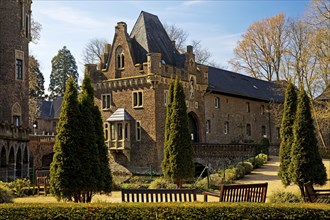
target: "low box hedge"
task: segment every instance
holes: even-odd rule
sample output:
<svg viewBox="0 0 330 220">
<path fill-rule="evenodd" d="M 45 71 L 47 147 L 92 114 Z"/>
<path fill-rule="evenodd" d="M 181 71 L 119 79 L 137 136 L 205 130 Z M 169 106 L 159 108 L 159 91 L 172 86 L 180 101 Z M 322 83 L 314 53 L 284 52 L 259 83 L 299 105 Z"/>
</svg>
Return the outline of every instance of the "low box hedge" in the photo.
<svg viewBox="0 0 330 220">
<path fill-rule="evenodd" d="M 0 219 L 13 219 L 17 220 L 36 219 L 78 219 L 76 220 L 91 219 L 95 220 L 100 219 L 156 219 L 330 219 L 330 206 L 319 204 L 274 204 L 268 203 L 264 204 L 244 203 L 206 203 L 198 202 L 196 203 L 159 203 L 155 204 L 147 203 L 110 203 L 76 204 L 68 203 L 46 204 L 0 204 Z"/>
</svg>

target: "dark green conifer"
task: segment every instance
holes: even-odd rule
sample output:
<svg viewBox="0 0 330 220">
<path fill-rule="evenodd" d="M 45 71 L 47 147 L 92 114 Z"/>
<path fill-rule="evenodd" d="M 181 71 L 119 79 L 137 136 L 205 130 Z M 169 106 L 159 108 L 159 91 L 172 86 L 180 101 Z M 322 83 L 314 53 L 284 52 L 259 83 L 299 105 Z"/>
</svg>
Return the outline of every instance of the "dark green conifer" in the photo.
<svg viewBox="0 0 330 220">
<path fill-rule="evenodd" d="M 315 129 L 310 107 L 310 101 L 305 91 L 302 88 L 299 95 L 297 110 L 294 124 L 293 129 L 294 140 L 292 145 L 291 156 L 291 161 L 289 171 L 291 177 L 291 181 L 295 184 L 299 186 L 302 196 L 304 196 L 304 189 L 303 184 L 310 181 L 314 184 L 324 185 L 326 181 L 327 177 L 326 171 L 320 155 L 316 137 L 315 133 Z"/>
<path fill-rule="evenodd" d="M 177 78 L 174 85 L 173 92 L 173 100 L 170 105 L 171 109 L 166 112 L 170 114 L 167 115 L 168 119 L 166 119 L 167 125 L 165 134 L 167 135 L 168 140 L 164 140 L 166 141 L 164 148 L 164 155 L 165 155 L 163 163 L 163 171 L 165 178 L 169 178 L 175 182 L 179 188 L 182 186 L 182 181 L 189 178 L 193 177 L 194 172 L 193 153 L 191 138 L 189 133 L 187 112 L 184 92 L 183 87 L 179 79 Z M 169 100 L 172 96 L 170 91 Z"/>
<path fill-rule="evenodd" d="M 102 117 L 101 119 L 101 114 L 98 107 L 94 105 L 94 121 L 96 138 L 96 142 L 98 149 L 99 153 L 100 167 L 100 176 L 98 184 L 98 191 L 102 191 L 106 193 L 110 193 L 112 189 L 112 177 L 110 168 L 109 163 L 109 156 L 108 149 L 105 144 L 103 126 Z"/>
<path fill-rule="evenodd" d="M 284 109 L 282 121 L 280 133 L 281 137 L 280 151 L 279 154 L 280 164 L 278 174 L 283 184 L 286 186 L 290 185 L 291 182 L 289 173 L 288 172 L 289 165 L 291 161 L 291 150 L 293 139 L 293 126 L 295 118 L 296 111 L 297 105 L 297 94 L 294 85 L 291 83 L 287 86 L 285 96 Z"/>
<path fill-rule="evenodd" d="M 80 139 L 81 134 L 79 129 L 80 125 L 79 119 L 80 115 L 79 107 L 77 97 L 77 91 L 74 85 L 73 79 L 69 78 L 67 82 L 66 89 L 64 95 L 57 131 L 55 143 L 53 150 L 54 152 L 53 160 L 50 167 L 50 184 L 52 195 L 53 193 L 58 200 L 64 199 L 71 200 L 74 195 L 79 189 L 81 183 L 79 178 L 82 174 L 81 164 L 79 159 L 78 148 L 80 145 Z"/>
<path fill-rule="evenodd" d="M 94 90 L 91 85 L 91 81 L 87 74 L 85 76 L 81 88 L 81 92 L 79 96 L 79 106 L 81 114 L 80 121 L 80 126 L 76 128 L 82 132 L 82 136 L 80 137 L 79 152 L 80 154 L 79 159 L 81 160 L 82 166 L 85 174 L 80 177 L 82 180 L 81 191 L 82 191 L 81 195 L 74 199 L 80 202 L 90 202 L 92 197 L 93 193 L 97 192 L 101 174 L 100 167 L 99 152 L 97 144 L 97 140 L 94 119 L 95 121 L 94 110 Z"/>
</svg>

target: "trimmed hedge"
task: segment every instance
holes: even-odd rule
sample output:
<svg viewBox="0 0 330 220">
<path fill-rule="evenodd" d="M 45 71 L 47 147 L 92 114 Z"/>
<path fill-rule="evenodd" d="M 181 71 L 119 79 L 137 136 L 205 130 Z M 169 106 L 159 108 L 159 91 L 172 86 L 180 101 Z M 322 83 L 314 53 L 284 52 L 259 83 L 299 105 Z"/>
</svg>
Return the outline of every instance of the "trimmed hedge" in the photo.
<svg viewBox="0 0 330 220">
<path fill-rule="evenodd" d="M 74 204 L 70 203 L 54 204 L 0 204 L 0 219 L 13 219 L 17 220 L 36 219 L 77 219 L 81 220 L 86 219 L 135 219 L 218 219 L 330 219 L 330 208 L 328 205 L 316 204 L 274 204 L 236 203 L 199 203 L 178 203 L 148 204 L 144 203 L 98 204 Z"/>
</svg>

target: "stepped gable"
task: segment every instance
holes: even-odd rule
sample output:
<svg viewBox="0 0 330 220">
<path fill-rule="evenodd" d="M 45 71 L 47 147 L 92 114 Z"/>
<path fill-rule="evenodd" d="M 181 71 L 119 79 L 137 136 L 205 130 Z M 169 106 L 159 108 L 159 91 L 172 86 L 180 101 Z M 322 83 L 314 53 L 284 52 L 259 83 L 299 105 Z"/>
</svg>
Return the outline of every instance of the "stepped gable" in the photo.
<svg viewBox="0 0 330 220">
<path fill-rule="evenodd" d="M 244 75 L 225 70 L 212 67 L 209 67 L 208 72 L 208 79 L 209 83 L 208 90 L 225 94 L 243 97 L 260 100 L 267 101 L 284 102 L 284 88 L 282 85 L 272 82 L 262 80 L 254 78 Z"/>
<path fill-rule="evenodd" d="M 162 60 L 167 64 L 183 68 L 185 57 L 176 50 L 163 26 L 157 16 L 146 12 L 142 11 L 139 16 L 131 32 L 130 36 L 134 53 L 135 63 L 142 63 L 147 61 L 146 55 L 149 53 L 162 53 Z"/>
</svg>

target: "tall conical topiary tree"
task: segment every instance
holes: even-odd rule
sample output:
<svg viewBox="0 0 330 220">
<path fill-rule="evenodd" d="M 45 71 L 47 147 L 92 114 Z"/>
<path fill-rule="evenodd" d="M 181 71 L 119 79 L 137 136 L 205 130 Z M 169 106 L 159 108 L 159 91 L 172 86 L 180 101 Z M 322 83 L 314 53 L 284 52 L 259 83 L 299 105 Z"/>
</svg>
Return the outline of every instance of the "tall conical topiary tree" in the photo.
<svg viewBox="0 0 330 220">
<path fill-rule="evenodd" d="M 295 118 L 296 111 L 297 105 L 297 95 L 295 87 L 291 82 L 286 89 L 284 106 L 284 110 L 280 132 L 281 138 L 280 150 L 279 154 L 280 164 L 278 174 L 283 184 L 286 186 L 290 185 L 291 182 L 289 173 L 288 172 L 289 165 L 291 161 L 291 150 L 293 139 L 293 126 Z"/>
<path fill-rule="evenodd" d="M 169 179 L 173 180 L 177 185 L 179 189 L 182 185 L 182 181 L 189 178 L 193 177 L 194 172 L 193 153 L 192 143 L 190 137 L 188 125 L 188 119 L 184 92 L 183 87 L 178 77 L 175 81 L 173 92 L 173 100 L 170 105 L 171 109 L 167 111 L 169 118 L 165 120 L 168 123 L 166 127 L 165 138 L 167 138 L 164 148 L 164 160 L 162 164 L 164 176 Z M 172 95 L 170 91 L 169 100 Z"/>
<path fill-rule="evenodd" d="M 164 140 L 164 158 L 162 162 L 162 167 L 163 173 L 168 172 L 167 170 L 169 169 L 168 165 L 170 161 L 169 162 L 170 154 L 169 142 L 170 126 L 170 118 L 172 107 L 174 87 L 174 81 L 171 81 L 170 85 L 169 86 L 168 97 L 166 109 L 165 129 Z"/>
<path fill-rule="evenodd" d="M 80 177 L 82 180 L 81 190 L 81 194 L 74 199 L 80 202 L 90 202 L 92 197 L 93 193 L 97 192 L 99 188 L 98 186 L 100 179 L 101 174 L 100 171 L 100 167 L 99 152 L 98 150 L 94 119 L 95 121 L 94 110 L 94 91 L 91 85 L 91 80 L 86 73 L 82 85 L 82 90 L 79 96 L 79 107 L 82 114 L 80 118 L 80 124 L 79 129 L 83 134 L 80 138 L 80 144 L 79 151 L 80 155 L 79 159 L 81 160 L 83 171 L 84 169 L 84 175 Z"/>
<path fill-rule="evenodd" d="M 80 176 L 83 175 L 79 158 L 78 149 L 80 145 L 80 138 L 81 134 L 79 129 L 80 125 L 79 119 L 80 115 L 77 98 L 77 91 L 74 85 L 73 79 L 69 78 L 67 82 L 62 105 L 54 148 L 53 149 L 54 153 L 53 160 L 50 167 L 50 184 L 52 195 L 53 193 L 58 200 L 64 199 L 71 200 L 74 195 L 79 189 L 81 183 Z"/>
<path fill-rule="evenodd" d="M 306 93 L 302 88 L 299 95 L 297 110 L 294 124 L 293 128 L 294 140 L 292 145 L 291 156 L 291 161 L 289 169 L 290 176 L 293 183 L 299 186 L 302 196 L 304 196 L 304 189 L 303 184 L 310 181 L 314 184 L 324 185 L 326 181 L 327 177 L 326 171 L 320 155 L 316 137 L 315 133 L 315 129 L 313 119 L 311 115 L 310 104 L 309 98 Z"/>
<path fill-rule="evenodd" d="M 98 107 L 94 105 L 94 122 L 96 138 L 96 143 L 98 148 L 100 165 L 100 175 L 98 185 L 98 191 L 102 191 L 106 193 L 110 193 L 112 189 L 112 178 L 109 161 L 109 156 L 108 149 L 105 144 L 103 126 L 102 117 L 101 119 L 101 114 Z"/>
</svg>

